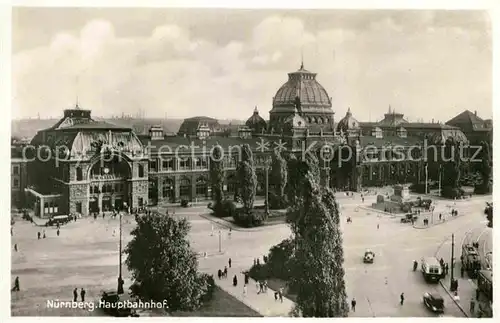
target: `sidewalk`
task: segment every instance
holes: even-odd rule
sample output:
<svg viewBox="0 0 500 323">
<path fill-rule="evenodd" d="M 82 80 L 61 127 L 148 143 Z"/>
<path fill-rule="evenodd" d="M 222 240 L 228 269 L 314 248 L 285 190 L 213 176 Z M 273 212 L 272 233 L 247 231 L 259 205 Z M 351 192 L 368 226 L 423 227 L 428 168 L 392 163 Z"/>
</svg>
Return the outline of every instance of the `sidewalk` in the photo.
<svg viewBox="0 0 500 323">
<path fill-rule="evenodd" d="M 416 229 L 428 229 L 438 225 L 444 224 L 461 217 L 466 215 L 465 211 L 460 213 L 456 216 L 453 216 L 449 214 L 446 214 L 442 213 L 442 219 L 440 222 L 439 217 L 439 213 L 436 214 L 436 210 L 433 215 L 430 213 L 422 213 L 415 222 L 413 226 Z M 424 226 L 423 221 L 425 217 L 429 220 L 429 224 Z"/>
<path fill-rule="evenodd" d="M 250 278 L 247 287 L 246 295 L 243 294 L 244 275 L 242 274 L 243 268 L 235 267 L 232 268 L 228 268 L 228 277 L 226 278 L 218 279 L 216 273 L 209 273 L 214 274 L 214 278 L 216 285 L 246 305 L 259 313 L 265 317 L 289 317 L 294 305 L 292 301 L 283 296 L 283 303 L 274 299 L 274 291 L 268 288 L 267 293 L 257 294 L 256 281 Z M 233 278 L 236 273 L 238 280 L 238 285 L 233 287 Z"/>
</svg>

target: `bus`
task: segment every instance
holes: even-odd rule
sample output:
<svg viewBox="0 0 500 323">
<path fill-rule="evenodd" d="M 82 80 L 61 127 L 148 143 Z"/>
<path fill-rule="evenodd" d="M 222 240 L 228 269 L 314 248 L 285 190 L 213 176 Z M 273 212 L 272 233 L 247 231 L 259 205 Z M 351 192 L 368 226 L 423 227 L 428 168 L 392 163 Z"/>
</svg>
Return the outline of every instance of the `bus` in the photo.
<svg viewBox="0 0 500 323">
<path fill-rule="evenodd" d="M 492 302 L 493 292 L 492 280 L 492 276 L 493 274 L 491 270 L 480 270 L 478 274 L 477 280 L 478 286 L 479 291 L 485 295 L 488 300 Z"/>
<path fill-rule="evenodd" d="M 428 282 L 431 282 L 438 283 L 443 273 L 441 265 L 437 259 L 437 258 L 433 257 L 430 257 L 422 259 L 421 270 L 425 280 Z"/>
</svg>

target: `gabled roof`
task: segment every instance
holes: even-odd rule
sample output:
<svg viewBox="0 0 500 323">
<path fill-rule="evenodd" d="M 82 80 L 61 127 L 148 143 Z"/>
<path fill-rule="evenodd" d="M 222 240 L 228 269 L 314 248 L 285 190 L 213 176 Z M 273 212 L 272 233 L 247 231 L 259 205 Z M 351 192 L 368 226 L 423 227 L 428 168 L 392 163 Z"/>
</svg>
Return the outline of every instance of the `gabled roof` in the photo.
<svg viewBox="0 0 500 323">
<path fill-rule="evenodd" d="M 465 111 L 456 116 L 447 122 L 445 123 L 448 125 L 453 125 L 457 126 L 460 125 L 464 125 L 472 127 L 479 124 L 483 125 L 484 124 L 484 120 L 479 117 L 474 113 L 468 110 L 465 110 Z"/>
</svg>

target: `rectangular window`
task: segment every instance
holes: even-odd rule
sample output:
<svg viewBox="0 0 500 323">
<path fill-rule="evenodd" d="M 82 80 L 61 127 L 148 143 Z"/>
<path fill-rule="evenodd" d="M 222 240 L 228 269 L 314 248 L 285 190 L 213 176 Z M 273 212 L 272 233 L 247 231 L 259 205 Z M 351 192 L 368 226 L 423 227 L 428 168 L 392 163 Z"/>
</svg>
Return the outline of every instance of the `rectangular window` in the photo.
<svg viewBox="0 0 500 323">
<path fill-rule="evenodd" d="M 14 175 L 18 175 L 19 173 L 19 167 L 17 166 L 13 166 L 12 172 Z"/>
<path fill-rule="evenodd" d="M 14 179 L 13 182 L 13 187 L 15 188 L 19 187 L 19 180 L 18 179 Z"/>
<path fill-rule="evenodd" d="M 157 165 L 156 161 L 151 161 L 150 164 L 150 168 L 152 171 L 156 171 L 157 167 Z"/>
</svg>

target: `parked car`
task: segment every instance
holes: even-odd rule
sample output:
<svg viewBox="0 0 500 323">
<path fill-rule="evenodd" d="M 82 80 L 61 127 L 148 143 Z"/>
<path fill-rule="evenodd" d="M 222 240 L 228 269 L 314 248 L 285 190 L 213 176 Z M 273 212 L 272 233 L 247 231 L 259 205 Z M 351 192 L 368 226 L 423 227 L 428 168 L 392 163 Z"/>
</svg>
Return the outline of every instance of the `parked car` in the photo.
<svg viewBox="0 0 500 323">
<path fill-rule="evenodd" d="M 401 223 L 408 223 L 412 222 L 412 218 L 414 222 L 415 221 L 418 219 L 418 216 L 414 214 L 406 214 L 405 217 L 401 218 Z"/>
<path fill-rule="evenodd" d="M 432 293 L 426 292 L 423 296 L 423 302 L 426 307 L 430 310 L 435 313 L 443 313 L 444 311 L 444 301 L 442 297 L 440 295 Z"/>
<path fill-rule="evenodd" d="M 374 252 L 368 249 L 365 252 L 363 259 L 363 262 L 366 263 L 373 263 L 374 261 L 375 256 Z"/>
<path fill-rule="evenodd" d="M 124 297 L 120 297 L 120 296 L 116 291 L 112 290 L 102 291 L 101 302 L 101 307 L 105 313 L 114 317 L 139 317 L 139 315 L 134 308 L 128 307 L 125 302 L 118 307 L 118 303 L 124 301 Z"/>
</svg>

